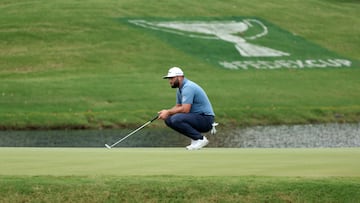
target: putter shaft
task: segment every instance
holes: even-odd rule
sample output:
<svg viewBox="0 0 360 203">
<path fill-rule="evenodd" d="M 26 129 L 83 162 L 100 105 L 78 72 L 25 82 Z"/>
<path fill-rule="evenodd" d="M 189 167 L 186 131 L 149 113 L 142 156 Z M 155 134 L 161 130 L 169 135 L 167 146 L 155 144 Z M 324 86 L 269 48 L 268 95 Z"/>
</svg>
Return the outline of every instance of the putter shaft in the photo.
<svg viewBox="0 0 360 203">
<path fill-rule="evenodd" d="M 127 135 L 119 140 L 113 144 L 109 146 L 108 144 L 105 144 L 106 148 L 110 149 L 118 144 L 130 136 L 134 134 L 140 130 L 145 127 L 158 118 L 158 115 L 151 120 L 147 122 Z"/>
</svg>

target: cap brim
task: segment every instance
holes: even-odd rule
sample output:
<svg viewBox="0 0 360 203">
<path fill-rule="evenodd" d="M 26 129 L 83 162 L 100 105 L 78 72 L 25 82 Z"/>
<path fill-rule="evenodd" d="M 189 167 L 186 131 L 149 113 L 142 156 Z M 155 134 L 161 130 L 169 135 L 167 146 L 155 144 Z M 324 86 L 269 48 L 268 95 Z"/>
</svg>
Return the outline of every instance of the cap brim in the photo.
<svg viewBox="0 0 360 203">
<path fill-rule="evenodd" d="M 171 76 L 167 75 L 162 77 L 164 78 L 162 79 L 166 79 L 175 77 L 177 76 Z"/>
</svg>

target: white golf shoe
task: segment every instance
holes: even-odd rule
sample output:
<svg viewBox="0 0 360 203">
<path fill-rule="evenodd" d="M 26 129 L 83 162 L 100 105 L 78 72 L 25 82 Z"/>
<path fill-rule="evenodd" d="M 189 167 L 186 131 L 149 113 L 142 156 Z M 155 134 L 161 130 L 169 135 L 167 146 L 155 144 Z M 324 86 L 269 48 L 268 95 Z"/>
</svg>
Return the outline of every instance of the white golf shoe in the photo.
<svg viewBox="0 0 360 203">
<path fill-rule="evenodd" d="M 198 150 L 202 148 L 208 144 L 209 142 L 205 136 L 204 135 L 202 140 L 198 139 L 200 140 L 192 140 L 191 145 L 187 146 L 186 148 L 189 150 Z"/>
<path fill-rule="evenodd" d="M 187 149 L 191 147 L 194 143 L 196 140 L 191 139 L 191 141 L 190 145 L 186 146 Z"/>
</svg>

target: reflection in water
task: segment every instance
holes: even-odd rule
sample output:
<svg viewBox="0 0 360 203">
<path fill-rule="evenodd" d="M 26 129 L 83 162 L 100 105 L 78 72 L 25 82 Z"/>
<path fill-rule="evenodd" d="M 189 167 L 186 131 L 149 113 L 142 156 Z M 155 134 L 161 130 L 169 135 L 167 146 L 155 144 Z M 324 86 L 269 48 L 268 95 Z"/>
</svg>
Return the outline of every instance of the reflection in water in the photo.
<svg viewBox="0 0 360 203">
<path fill-rule="evenodd" d="M 279 126 L 262 126 L 234 129 L 222 129 L 221 124 L 216 135 L 206 135 L 210 141 L 209 147 L 221 147 L 250 148 L 254 147 L 263 148 L 288 148 L 309 147 L 313 148 L 322 147 L 360 147 L 360 122 L 353 124 L 330 124 Z M 0 147 L 104 147 L 105 143 L 112 144 L 132 131 L 132 129 L 118 129 L 114 130 L 67 130 L 45 131 L 0 131 Z M 169 129 L 161 129 L 145 128 L 120 143 L 117 147 L 185 147 L 190 141 L 183 136 Z"/>
</svg>

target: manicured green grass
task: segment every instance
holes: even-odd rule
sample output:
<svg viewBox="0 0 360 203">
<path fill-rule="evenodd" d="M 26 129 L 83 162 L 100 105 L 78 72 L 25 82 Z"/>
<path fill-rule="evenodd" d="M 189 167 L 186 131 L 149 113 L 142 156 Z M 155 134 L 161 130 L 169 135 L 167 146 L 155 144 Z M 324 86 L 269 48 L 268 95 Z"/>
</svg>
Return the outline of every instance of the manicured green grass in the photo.
<svg viewBox="0 0 360 203">
<path fill-rule="evenodd" d="M 0 148 L 1 162 L 0 175 L 29 175 L 34 176 L 43 175 L 60 176 L 105 175 L 128 176 L 176 175 L 185 176 L 246 176 L 250 175 L 261 176 L 328 177 L 335 176 L 360 177 L 360 164 L 357 160 L 360 155 L 360 148 L 318 149 L 242 149 L 208 148 L 198 151 L 188 151 L 183 148 L 116 148 L 109 150 L 105 148 Z"/>
<path fill-rule="evenodd" d="M 187 151 L 181 148 L 120 148 L 116 149 L 82 148 L 0 148 L 0 201 L 5 202 L 136 202 L 309 202 L 357 202 L 360 197 L 360 166 L 358 159 L 360 152 L 359 148 L 317 149 L 220 149 L 208 148 L 198 151 Z"/>
<path fill-rule="evenodd" d="M 197 82 L 207 91 L 215 109 L 218 121 L 225 125 L 244 125 L 321 122 L 358 122 L 360 118 L 359 68 L 343 69 L 330 69 L 239 71 L 223 70 L 180 50 L 149 34 L 119 22 L 118 18 L 154 16 L 172 18 L 180 17 L 253 16 L 262 18 L 284 29 L 345 57 L 360 60 L 360 4 L 354 1 L 311 0 L 307 1 L 292 0 L 286 1 L 230 1 L 226 2 L 202 1 L 156 1 L 149 3 L 143 0 L 97 1 L 80 2 L 67 0 L 61 1 L 38 1 L 1 1 L 0 6 L 0 127 L 8 129 L 15 128 L 84 128 L 117 127 L 127 125 L 137 125 L 153 116 L 158 110 L 172 106 L 174 102 L 174 91 L 169 88 L 167 81 L 160 79 L 169 67 L 175 65 L 183 67 L 188 77 Z"/>
</svg>

